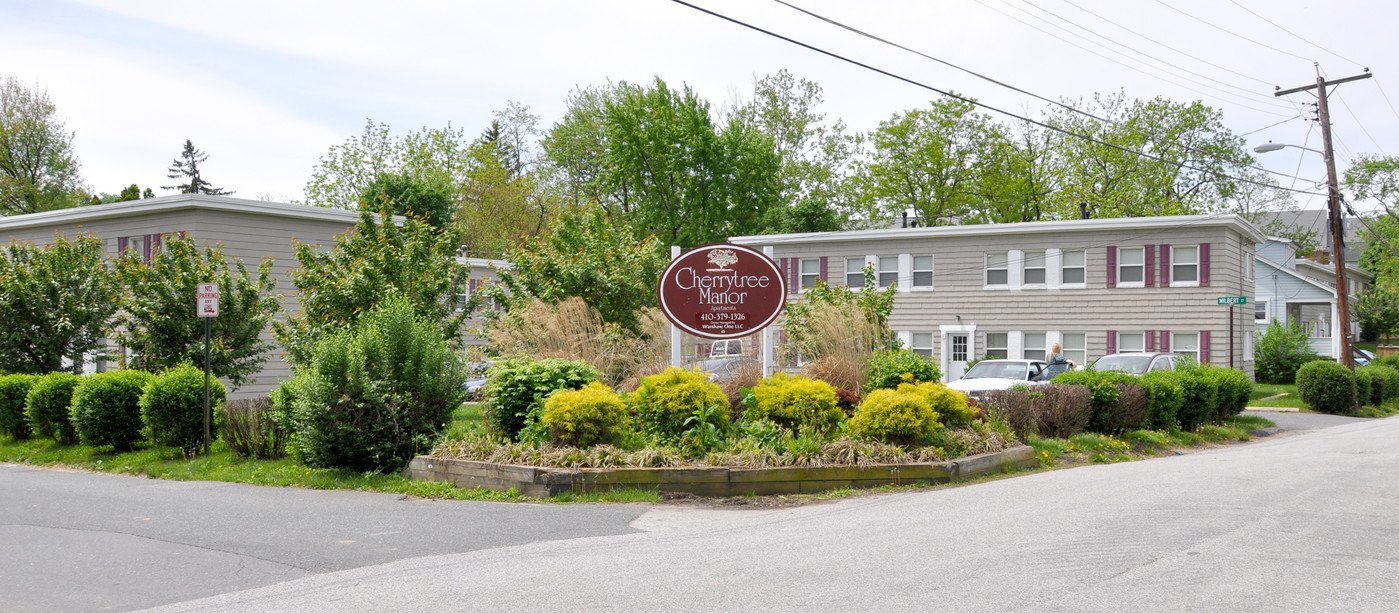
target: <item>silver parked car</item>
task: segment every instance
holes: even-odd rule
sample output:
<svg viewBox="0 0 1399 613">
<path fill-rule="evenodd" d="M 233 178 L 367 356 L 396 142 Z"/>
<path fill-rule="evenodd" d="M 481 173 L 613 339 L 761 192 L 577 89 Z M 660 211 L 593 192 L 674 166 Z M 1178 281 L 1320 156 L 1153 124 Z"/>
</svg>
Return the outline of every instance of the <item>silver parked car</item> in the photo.
<svg viewBox="0 0 1399 613">
<path fill-rule="evenodd" d="M 1106 355 L 1094 362 L 1092 368 L 1098 371 L 1114 371 L 1132 375 L 1140 375 L 1150 372 L 1161 370 L 1173 370 L 1180 358 L 1173 353 L 1155 352 L 1126 352 Z"/>
</svg>

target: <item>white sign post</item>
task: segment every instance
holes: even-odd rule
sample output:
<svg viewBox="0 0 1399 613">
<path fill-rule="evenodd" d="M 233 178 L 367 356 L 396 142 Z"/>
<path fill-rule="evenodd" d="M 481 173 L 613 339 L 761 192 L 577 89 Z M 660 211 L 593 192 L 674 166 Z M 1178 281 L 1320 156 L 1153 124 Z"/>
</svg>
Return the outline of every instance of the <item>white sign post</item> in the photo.
<svg viewBox="0 0 1399 613">
<path fill-rule="evenodd" d="M 204 369 L 205 373 L 204 406 L 205 427 L 204 448 L 206 457 L 210 452 L 210 425 L 211 419 L 210 396 L 210 343 L 212 320 L 219 315 L 219 287 L 217 283 L 200 283 L 197 290 L 196 309 L 197 316 L 205 321 Z"/>
</svg>

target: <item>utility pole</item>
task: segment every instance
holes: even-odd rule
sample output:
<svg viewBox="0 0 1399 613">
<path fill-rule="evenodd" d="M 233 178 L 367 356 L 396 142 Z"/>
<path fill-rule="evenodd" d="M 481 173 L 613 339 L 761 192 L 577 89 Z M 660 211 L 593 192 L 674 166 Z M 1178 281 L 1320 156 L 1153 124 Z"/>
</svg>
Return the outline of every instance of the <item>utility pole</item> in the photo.
<svg viewBox="0 0 1399 613">
<path fill-rule="evenodd" d="M 1318 73 L 1316 84 L 1275 91 L 1275 98 L 1315 88 L 1318 101 L 1318 120 L 1321 125 L 1324 145 L 1324 155 L 1327 171 L 1329 217 L 1332 239 L 1332 255 L 1335 265 L 1337 308 L 1337 321 L 1333 334 L 1340 332 L 1341 363 L 1351 370 L 1355 369 L 1350 328 L 1349 300 L 1345 266 L 1343 222 L 1327 101 L 1327 86 L 1369 78 L 1373 76 L 1366 67 L 1364 74 L 1328 81 Z"/>
</svg>

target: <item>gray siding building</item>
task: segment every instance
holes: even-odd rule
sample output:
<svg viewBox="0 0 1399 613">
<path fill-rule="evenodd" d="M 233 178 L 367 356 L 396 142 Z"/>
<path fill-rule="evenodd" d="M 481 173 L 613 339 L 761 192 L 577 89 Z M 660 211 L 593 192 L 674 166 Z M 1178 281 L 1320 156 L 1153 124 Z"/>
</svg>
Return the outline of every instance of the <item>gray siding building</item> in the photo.
<svg viewBox="0 0 1399 613">
<path fill-rule="evenodd" d="M 1069 358 L 1083 364 L 1109 353 L 1125 351 L 1169 351 L 1190 356 L 1202 362 L 1253 372 L 1253 310 L 1219 305 L 1218 297 L 1255 296 L 1254 248 L 1266 238 L 1246 220 L 1234 215 L 1103 219 L 889 229 L 818 233 L 734 237 L 732 242 L 758 248 L 770 246 L 788 278 L 792 301 L 818 280 L 857 287 L 863 284 L 861 269 L 868 264 L 878 272 L 877 284 L 898 287 L 891 323 L 905 346 L 938 360 L 947 380 L 959 378 L 967 362 L 984 357 L 1043 359 L 1050 345 L 1061 342 Z"/>
</svg>

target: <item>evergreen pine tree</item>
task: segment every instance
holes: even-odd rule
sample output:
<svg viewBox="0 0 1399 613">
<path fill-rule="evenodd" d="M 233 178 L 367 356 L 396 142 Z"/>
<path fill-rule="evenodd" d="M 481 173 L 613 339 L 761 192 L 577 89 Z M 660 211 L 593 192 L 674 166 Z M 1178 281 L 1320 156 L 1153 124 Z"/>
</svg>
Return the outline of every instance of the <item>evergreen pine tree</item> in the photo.
<svg viewBox="0 0 1399 613">
<path fill-rule="evenodd" d="M 214 195 L 230 195 L 234 193 L 214 186 L 202 179 L 198 165 L 207 160 L 207 154 L 195 148 L 190 140 L 186 140 L 181 156 L 173 161 L 167 176 L 172 179 L 179 180 L 187 180 L 187 182 L 172 186 L 165 186 L 161 189 L 172 190 L 177 190 L 181 193 L 188 193 Z"/>
</svg>

